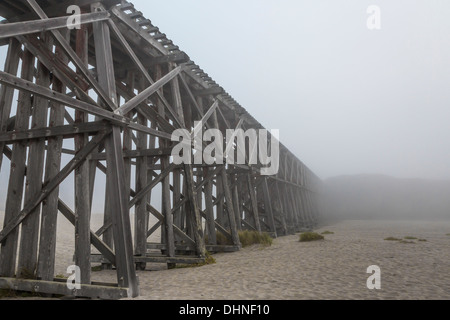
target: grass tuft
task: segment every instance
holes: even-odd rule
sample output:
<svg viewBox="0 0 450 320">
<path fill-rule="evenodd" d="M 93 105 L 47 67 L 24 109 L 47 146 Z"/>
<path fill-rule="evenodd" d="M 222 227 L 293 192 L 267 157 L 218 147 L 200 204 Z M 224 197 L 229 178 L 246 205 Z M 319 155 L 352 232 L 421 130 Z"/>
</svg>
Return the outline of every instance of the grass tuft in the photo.
<svg viewBox="0 0 450 320">
<path fill-rule="evenodd" d="M 324 240 L 324 236 L 321 235 L 317 233 L 311 232 L 307 232 L 300 234 L 299 242 L 308 242 L 315 241 Z"/>
<path fill-rule="evenodd" d="M 419 242 L 427 242 L 427 239 L 418 239 Z"/>
<path fill-rule="evenodd" d="M 247 230 L 243 231 L 239 231 L 238 233 L 240 241 L 243 247 L 247 247 L 256 244 L 260 244 L 267 247 L 272 245 L 273 241 L 272 237 L 266 232 L 260 233 L 256 231 L 250 231 Z M 217 232 L 216 235 L 217 245 L 233 245 L 232 241 L 221 232 Z M 205 242 L 208 243 L 208 236 L 205 237 Z"/>
<path fill-rule="evenodd" d="M 244 231 L 239 231 L 239 238 L 241 243 L 243 247 L 247 247 L 256 244 L 260 244 L 264 246 L 268 247 L 272 245 L 273 241 L 272 237 L 267 233 L 260 233 L 256 231 L 250 231 L 246 230 Z"/>
<path fill-rule="evenodd" d="M 96 266 L 92 266 L 91 269 L 92 272 L 99 272 L 103 270 L 103 269 L 102 265 L 98 265 Z"/>
<path fill-rule="evenodd" d="M 418 238 L 411 236 L 407 236 L 405 237 L 404 238 L 404 239 L 409 240 L 418 240 Z"/>
<path fill-rule="evenodd" d="M 334 234 L 334 232 L 328 231 L 328 230 L 321 233 L 323 235 L 330 235 Z"/>
<path fill-rule="evenodd" d="M 397 238 L 393 237 L 389 237 L 384 239 L 386 241 L 402 241 L 402 239 Z"/>
<path fill-rule="evenodd" d="M 201 267 L 207 265 L 215 264 L 216 262 L 215 258 L 208 252 L 206 252 L 206 254 L 205 261 L 201 263 L 191 264 L 177 264 L 174 268 L 174 269 L 193 268 Z"/>
</svg>

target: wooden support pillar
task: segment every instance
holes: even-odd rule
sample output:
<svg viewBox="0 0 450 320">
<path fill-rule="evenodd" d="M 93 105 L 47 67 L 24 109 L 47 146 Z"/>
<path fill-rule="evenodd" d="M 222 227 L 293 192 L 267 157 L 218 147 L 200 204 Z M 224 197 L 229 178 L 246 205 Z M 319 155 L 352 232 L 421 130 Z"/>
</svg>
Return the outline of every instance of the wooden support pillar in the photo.
<svg viewBox="0 0 450 320">
<path fill-rule="evenodd" d="M 195 189 L 193 173 L 193 169 L 192 165 L 184 165 L 185 175 L 186 180 L 187 194 L 191 200 L 187 202 L 190 204 L 190 220 L 193 237 L 195 241 L 196 250 L 196 254 L 200 257 L 205 257 L 206 253 L 206 250 L 201 222 L 200 209 L 197 202 L 197 192 Z"/>
<path fill-rule="evenodd" d="M 26 163 L 26 153 L 27 147 L 24 142 L 18 142 L 13 144 L 9 181 L 5 207 L 5 215 L 3 227 L 21 211 Z M 0 276 L 5 277 L 14 277 L 16 274 L 16 263 L 18 236 L 18 228 L 15 228 L 1 244 L 0 259 Z M 31 113 L 32 97 L 30 94 L 24 91 L 20 91 L 18 101 L 15 125 L 15 130 L 19 131 L 28 129 L 29 119 Z M 34 69 L 34 63 L 35 59 L 29 51 L 25 50 L 22 55 L 21 78 L 30 81 L 33 79 Z"/>
<path fill-rule="evenodd" d="M 89 174 L 89 161 L 84 161 L 75 171 L 75 265 L 80 266 L 81 278 L 81 284 L 91 284 L 91 267 L 90 256 L 91 252 L 90 233 L 90 222 L 91 214 L 90 210 L 91 206 L 89 184 L 90 175 Z M 88 28 L 84 24 L 76 33 L 76 51 L 77 55 L 87 68 L 88 65 Z M 77 152 L 83 148 L 88 142 L 88 138 L 87 134 L 80 134 L 75 136 L 75 151 Z M 75 123 L 81 123 L 88 122 L 88 115 L 80 111 L 75 111 Z M 78 73 L 81 77 L 81 71 L 78 70 Z"/>
<path fill-rule="evenodd" d="M 242 230 L 241 213 L 239 203 L 240 199 L 238 189 L 238 175 L 236 174 L 232 174 L 231 176 L 233 180 L 232 197 L 232 199 L 234 207 L 235 218 L 237 230 Z"/>
<path fill-rule="evenodd" d="M 14 94 L 14 88 L 4 85 L 2 85 L 0 89 L 0 133 L 6 132 L 7 128 L 8 120 L 10 115 Z M 13 75 L 17 75 L 21 49 L 21 45 L 15 38 L 11 38 L 9 43 L 4 69 L 4 71 Z M 6 142 L 0 142 L 0 171 L 2 166 L 3 154 L 3 150 Z"/>
<path fill-rule="evenodd" d="M 212 195 L 213 187 L 212 183 L 212 179 L 209 179 L 206 183 L 204 188 L 205 192 L 205 202 L 206 224 L 208 232 L 208 244 L 212 245 L 216 245 L 217 243 L 215 224 L 214 212 Z M 207 174 L 212 171 L 212 169 L 204 168 L 204 176 L 205 178 L 209 175 Z"/>
<path fill-rule="evenodd" d="M 282 223 L 283 236 L 288 234 L 288 229 L 286 219 L 286 213 L 287 209 L 283 204 L 283 203 L 280 191 L 280 184 L 276 182 L 275 181 L 273 189 L 275 190 L 275 194 L 278 207 L 278 208 L 280 212 L 280 219 Z"/>
<path fill-rule="evenodd" d="M 51 281 L 54 279 L 57 226 L 59 191 L 59 186 L 48 197 L 42 206 L 41 234 L 40 235 L 38 259 L 37 278 L 46 281 Z M 44 183 L 45 184 L 56 176 L 60 172 L 63 138 L 61 137 L 48 138 L 48 144 Z M 54 102 L 50 102 L 49 107 L 50 116 L 49 121 L 49 127 L 59 126 L 64 124 L 64 107 Z M 61 93 L 65 93 L 65 86 L 58 78 L 53 78 L 53 90 Z M 58 45 L 55 54 L 63 63 L 67 64 L 69 60 Z M 64 30 L 63 34 L 66 39 L 70 36 L 69 30 Z"/>
<path fill-rule="evenodd" d="M 22 223 L 21 236 L 18 261 L 18 277 L 35 277 L 37 266 L 38 243 L 39 235 L 39 225 L 41 205 L 38 205 Z M 30 141 L 29 145 L 27 173 L 26 178 L 25 195 L 24 199 L 26 203 L 41 191 L 44 168 L 45 144 L 45 138 Z M 34 97 L 33 101 L 32 110 L 31 128 L 38 128 L 47 127 L 48 100 L 40 97 Z M 36 84 L 46 88 L 50 87 L 50 73 L 42 63 L 38 62 L 37 67 Z M 43 35 L 44 46 L 48 49 L 52 46 L 52 41 L 48 35 Z"/>
<path fill-rule="evenodd" d="M 225 198 L 227 214 L 230 232 L 232 236 L 233 244 L 237 246 L 241 246 L 240 242 L 235 218 L 234 207 L 231 193 L 225 166 L 224 165 L 220 175 L 222 182 L 224 198 Z"/>
<path fill-rule="evenodd" d="M 266 214 L 268 219 L 268 223 L 270 228 L 270 232 L 272 232 L 273 233 L 275 237 L 277 237 L 277 233 L 276 228 L 274 217 L 271 200 L 271 197 L 268 185 L 267 177 L 266 177 L 261 178 L 263 179 L 262 186 L 263 190 L 264 206 Z"/>
<path fill-rule="evenodd" d="M 254 184 L 254 178 L 250 172 L 247 176 L 248 194 L 249 194 L 252 210 L 252 215 L 254 220 L 254 224 L 258 232 L 261 232 L 261 226 L 259 218 L 259 214 L 257 201 L 256 192 Z"/>
<path fill-rule="evenodd" d="M 150 196 L 145 196 L 136 203 L 135 208 L 135 256 L 146 256 L 146 251 L 147 235 L 149 220 L 149 216 L 147 210 L 147 201 Z M 135 182 L 136 186 L 135 191 L 138 192 L 142 190 L 148 183 L 148 157 L 138 157 L 136 160 Z M 137 132 L 137 141 L 136 146 L 137 150 L 146 150 L 148 147 L 148 142 L 147 135 L 141 132 Z M 147 127 L 148 123 L 146 118 L 138 112 L 137 119 L 138 123 Z M 138 270 L 145 270 L 146 266 L 146 262 L 139 262 L 135 264 Z"/>
<path fill-rule="evenodd" d="M 161 201 L 162 209 L 161 211 L 164 217 L 163 228 L 161 234 L 161 242 L 166 244 L 166 248 L 165 253 L 168 257 L 175 257 L 175 241 L 173 227 L 173 215 L 171 214 L 170 191 L 170 175 L 166 175 L 162 182 L 162 195 Z M 159 98 L 157 106 L 158 108 L 158 113 L 162 118 L 166 117 L 165 107 L 162 101 Z M 169 161 L 169 157 L 165 156 L 161 158 L 161 169 L 162 171 L 168 168 L 170 164 Z M 156 65 L 156 82 L 163 77 L 161 65 Z M 159 143 L 160 147 L 164 148 L 168 146 L 167 141 L 160 138 Z M 164 95 L 163 89 L 159 89 L 160 95 Z M 173 267 L 173 264 L 168 263 L 169 268 Z"/>
<path fill-rule="evenodd" d="M 117 276 L 119 287 L 125 287 L 129 288 L 130 296 L 134 297 L 138 295 L 139 291 L 135 269 L 133 255 L 133 249 L 130 218 L 129 214 L 126 183 L 124 173 L 125 169 L 122 148 L 120 128 L 116 126 L 112 126 L 112 133 L 108 135 L 105 142 L 107 163 L 107 188 L 109 195 L 109 201 L 116 259 Z M 93 26 L 95 47 L 96 53 L 99 84 L 106 92 L 110 100 L 114 102 L 117 101 L 110 34 L 107 23 L 103 22 L 95 22 Z M 92 7 L 92 11 L 103 10 L 102 6 L 95 3 Z"/>
</svg>

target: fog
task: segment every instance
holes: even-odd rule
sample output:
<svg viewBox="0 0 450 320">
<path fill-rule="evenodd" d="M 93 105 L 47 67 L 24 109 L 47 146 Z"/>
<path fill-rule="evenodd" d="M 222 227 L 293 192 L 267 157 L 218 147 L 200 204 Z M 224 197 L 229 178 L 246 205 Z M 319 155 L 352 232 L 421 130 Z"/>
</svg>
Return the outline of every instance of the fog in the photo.
<svg viewBox="0 0 450 320">
<path fill-rule="evenodd" d="M 398 220 L 450 220 L 450 180 L 401 179 L 382 175 L 355 175 L 353 176 L 341 176 L 328 179 L 324 182 L 323 197 L 323 214 L 326 221 L 332 221 L 346 219 L 375 219 Z"/>
<path fill-rule="evenodd" d="M 450 213 L 448 203 L 450 172 L 450 150 L 448 142 L 450 135 L 450 36 L 450 2 L 446 0 L 271 0 L 221 1 L 199 0 L 130 0 L 134 5 L 245 108 L 268 129 L 279 129 L 281 141 L 324 181 L 328 216 L 358 218 L 398 218 L 449 217 Z M 380 30 L 369 30 L 367 8 L 371 5 L 380 7 Z M 4 62 L 5 47 L 0 49 L 0 65 Z M 7 180 L 3 176 L 0 190 L 4 190 Z M 8 169 L 2 169 L 5 176 Z"/>
</svg>

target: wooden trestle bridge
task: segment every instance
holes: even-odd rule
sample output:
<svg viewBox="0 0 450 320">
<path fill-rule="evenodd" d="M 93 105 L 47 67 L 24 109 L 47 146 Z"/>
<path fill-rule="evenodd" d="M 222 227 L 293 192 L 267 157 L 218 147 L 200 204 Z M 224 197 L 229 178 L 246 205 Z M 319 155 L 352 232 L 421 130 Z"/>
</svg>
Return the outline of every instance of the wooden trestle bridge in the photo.
<svg viewBox="0 0 450 320">
<path fill-rule="evenodd" d="M 224 134 L 227 129 L 264 129 L 259 123 L 181 50 L 127 1 L 111 0 L 0 0 L 0 16 L 5 19 L 0 25 L 0 45 L 8 50 L 0 75 L 0 166 L 9 176 L 5 207 L 5 216 L 0 233 L 0 288 L 54 294 L 107 298 L 135 297 L 140 293 L 135 269 L 145 269 L 146 263 L 195 263 L 205 258 L 206 252 L 236 251 L 241 249 L 238 232 L 246 229 L 269 233 L 275 237 L 314 227 L 318 217 L 318 192 L 321 182 L 297 157 L 280 143 L 279 174 L 266 176 L 260 174 L 261 165 L 202 164 L 173 164 L 171 133 L 183 127 L 192 133 L 195 121 L 202 121 L 202 127 L 220 129 Z M 65 280 L 55 278 L 55 250 L 57 238 L 57 219 L 69 219 L 74 227 L 74 264 L 80 268 L 81 287 L 69 290 Z M 91 217 L 94 189 L 104 192 L 104 225 L 98 230 L 92 230 Z M 117 271 L 117 283 L 109 284 L 91 282 L 91 264 L 95 262 Z M 67 7 L 75 5 L 81 9 L 79 28 L 68 28 Z M 73 186 L 74 206 L 70 208 L 58 186 L 69 178 Z M 157 186 L 160 206 L 152 206 L 151 195 Z M 161 234 L 159 243 L 149 243 L 148 239 L 157 229 Z M 217 244 L 218 233 L 227 239 L 227 244 Z"/>
</svg>

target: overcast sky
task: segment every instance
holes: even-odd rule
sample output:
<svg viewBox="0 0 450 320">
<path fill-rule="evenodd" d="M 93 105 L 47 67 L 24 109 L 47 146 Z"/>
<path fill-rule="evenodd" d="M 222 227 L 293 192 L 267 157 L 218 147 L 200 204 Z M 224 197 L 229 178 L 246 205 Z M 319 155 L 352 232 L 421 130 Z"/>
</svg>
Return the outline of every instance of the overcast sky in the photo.
<svg viewBox="0 0 450 320">
<path fill-rule="evenodd" d="M 445 0 L 240 0 L 132 0 L 136 8 L 141 11 L 245 108 L 268 129 L 280 129 L 280 140 L 322 179 L 338 175 L 371 173 L 413 178 L 450 179 L 450 149 L 448 141 L 450 134 L 450 18 L 450 1 Z M 368 5 L 377 5 L 381 10 L 381 30 L 371 31 L 367 28 Z"/>
<path fill-rule="evenodd" d="M 446 0 L 277 0 L 226 0 L 132 0 L 136 8 L 141 11 L 245 108 L 268 129 L 280 129 L 280 140 L 322 179 L 344 174 L 374 173 L 403 177 L 450 179 L 450 149 L 448 141 L 450 134 L 450 2 Z M 371 31 L 367 28 L 368 5 L 377 5 L 381 10 L 381 30 Z"/>
</svg>

